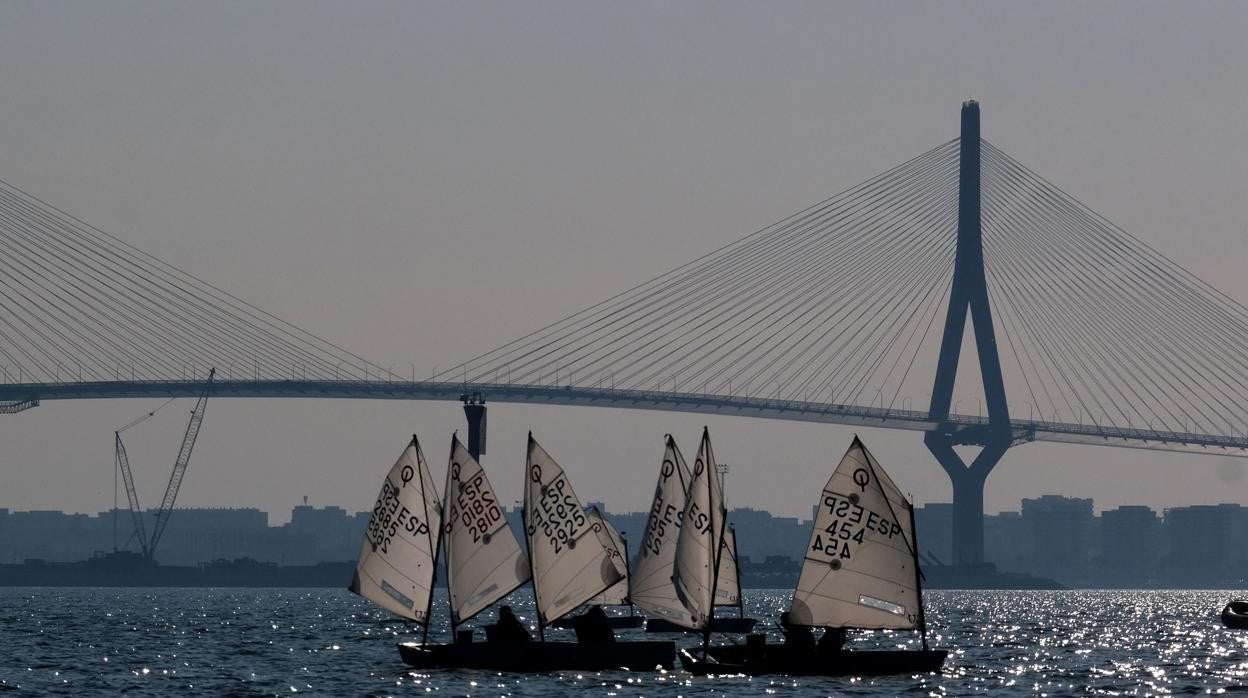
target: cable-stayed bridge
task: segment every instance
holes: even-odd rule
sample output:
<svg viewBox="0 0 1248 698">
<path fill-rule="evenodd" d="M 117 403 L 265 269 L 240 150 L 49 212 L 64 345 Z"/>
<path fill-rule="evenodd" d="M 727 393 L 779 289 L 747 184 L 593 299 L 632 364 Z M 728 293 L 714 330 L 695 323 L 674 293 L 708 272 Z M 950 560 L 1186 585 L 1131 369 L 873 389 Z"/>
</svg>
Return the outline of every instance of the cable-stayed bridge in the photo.
<svg viewBox="0 0 1248 698">
<path fill-rule="evenodd" d="M 10 184 L 0 186 L 0 413 L 28 409 L 43 400 L 197 395 L 210 366 L 218 370 L 214 396 L 349 398 L 496 401 L 681 411 L 916 430 L 952 479 L 955 505 L 955 560 L 966 563 L 981 561 L 984 479 L 1009 447 L 1034 440 L 1248 455 L 1248 309 L 1190 274 L 980 137 L 978 104 L 966 103 L 960 136 L 809 208 L 585 309 L 427 378 L 377 365 L 130 246 Z M 983 448 L 969 464 L 953 448 L 959 444 Z"/>
</svg>

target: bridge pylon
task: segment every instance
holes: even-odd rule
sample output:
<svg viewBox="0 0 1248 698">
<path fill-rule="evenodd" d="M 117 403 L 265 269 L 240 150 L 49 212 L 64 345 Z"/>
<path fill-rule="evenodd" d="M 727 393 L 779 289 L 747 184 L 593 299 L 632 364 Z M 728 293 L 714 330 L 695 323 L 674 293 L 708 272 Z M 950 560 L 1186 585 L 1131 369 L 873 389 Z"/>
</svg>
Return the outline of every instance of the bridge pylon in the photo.
<svg viewBox="0 0 1248 698">
<path fill-rule="evenodd" d="M 973 100 L 962 104 L 959 174 L 959 196 L 956 253 L 952 285 L 928 417 L 939 424 L 938 428 L 925 434 L 924 443 L 951 478 L 953 498 L 953 561 L 960 565 L 983 563 L 983 495 L 986 478 L 1012 443 L 1012 432 L 988 294 L 983 252 L 981 220 L 981 149 L 979 104 Z M 973 427 L 961 426 L 950 421 L 950 410 L 968 313 L 971 318 L 989 423 Z M 969 464 L 953 449 L 957 445 L 979 445 L 983 449 Z"/>
<path fill-rule="evenodd" d="M 485 401 L 479 393 L 466 393 L 460 397 L 468 424 L 468 440 L 467 447 L 470 454 L 475 459 L 480 460 L 482 454 L 486 453 L 486 408 Z"/>
</svg>

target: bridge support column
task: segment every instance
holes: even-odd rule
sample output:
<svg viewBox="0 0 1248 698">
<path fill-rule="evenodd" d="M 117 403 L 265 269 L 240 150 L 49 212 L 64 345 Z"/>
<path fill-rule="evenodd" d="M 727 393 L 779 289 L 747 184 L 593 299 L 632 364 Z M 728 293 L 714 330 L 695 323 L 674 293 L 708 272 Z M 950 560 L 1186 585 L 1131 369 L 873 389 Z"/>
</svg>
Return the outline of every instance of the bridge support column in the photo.
<svg viewBox="0 0 1248 698">
<path fill-rule="evenodd" d="M 479 394 L 461 396 L 464 403 L 463 407 L 468 424 L 468 438 L 467 447 L 470 454 L 479 461 L 482 454 L 486 453 L 486 404 Z"/>
<path fill-rule="evenodd" d="M 951 479 L 952 491 L 953 517 L 952 525 L 953 547 L 953 565 L 976 565 L 984 562 L 984 541 L 983 528 L 984 506 L 984 490 L 987 477 L 1010 446 L 1010 441 L 997 442 L 985 447 L 969 465 L 962 458 L 953 448 L 954 443 L 950 434 L 930 432 L 925 435 L 925 444 Z"/>
</svg>

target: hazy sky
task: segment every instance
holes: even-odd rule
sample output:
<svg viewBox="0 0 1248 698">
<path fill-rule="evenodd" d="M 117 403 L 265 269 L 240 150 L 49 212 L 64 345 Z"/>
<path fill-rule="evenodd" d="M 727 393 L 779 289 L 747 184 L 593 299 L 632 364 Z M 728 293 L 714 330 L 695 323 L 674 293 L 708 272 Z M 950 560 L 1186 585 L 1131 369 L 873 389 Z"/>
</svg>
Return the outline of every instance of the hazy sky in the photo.
<svg viewBox="0 0 1248 698">
<path fill-rule="evenodd" d="M 428 375 L 770 223 L 958 135 L 958 104 L 969 97 L 982 102 L 985 138 L 1239 301 L 1247 301 L 1248 141 L 1248 3 L 731 3 L 10 2 L 0 5 L 0 177 L 198 276 L 398 372 Z M 567 470 L 581 495 L 617 510 L 647 509 L 666 431 L 693 451 L 701 424 L 709 424 L 720 460 L 731 463 L 731 503 L 802 515 L 853 435 L 850 428 L 659 413 L 498 405 L 491 408 L 488 467 L 503 497 L 518 499 L 525 433 L 531 429 Z M 364 510 L 411 432 L 419 433 L 439 479 L 451 431 L 464 423 L 455 403 L 217 400 L 213 401 L 178 504 L 186 506 L 254 506 L 284 515 L 300 499 Z M 1156 506 L 1246 500 L 1245 460 L 1032 443 L 1012 450 L 988 482 L 988 510 L 1015 509 L 1021 497 L 1053 493 L 1095 497 L 1098 509 L 1136 501 Z M 55 403 L 0 420 L 0 508 L 100 511 L 113 503 L 112 431 L 159 401 Z M 862 435 L 901 485 L 920 502 L 948 500 L 948 481 L 914 432 L 866 431 Z M 184 426 L 188 399 L 132 431 L 127 442 L 144 502 L 157 504 Z"/>
</svg>

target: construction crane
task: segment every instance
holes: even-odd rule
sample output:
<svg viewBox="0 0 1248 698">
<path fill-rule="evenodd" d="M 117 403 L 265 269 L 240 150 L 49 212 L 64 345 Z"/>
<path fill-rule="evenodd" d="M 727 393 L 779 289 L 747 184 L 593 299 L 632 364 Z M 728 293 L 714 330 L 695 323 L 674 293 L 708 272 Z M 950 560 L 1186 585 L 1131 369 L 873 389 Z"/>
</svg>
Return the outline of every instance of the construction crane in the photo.
<svg viewBox="0 0 1248 698">
<path fill-rule="evenodd" d="M 149 560 L 153 559 L 157 547 L 166 527 L 188 465 L 203 419 L 207 401 L 215 374 L 215 367 L 210 373 L 193 409 L 161 504 L 156 514 L 151 536 L 147 535 L 135 485 L 121 433 L 154 415 L 159 408 L 115 431 L 115 451 L 116 467 L 123 477 L 134 525 L 134 536 L 138 537 L 143 556 Z"/>
</svg>

